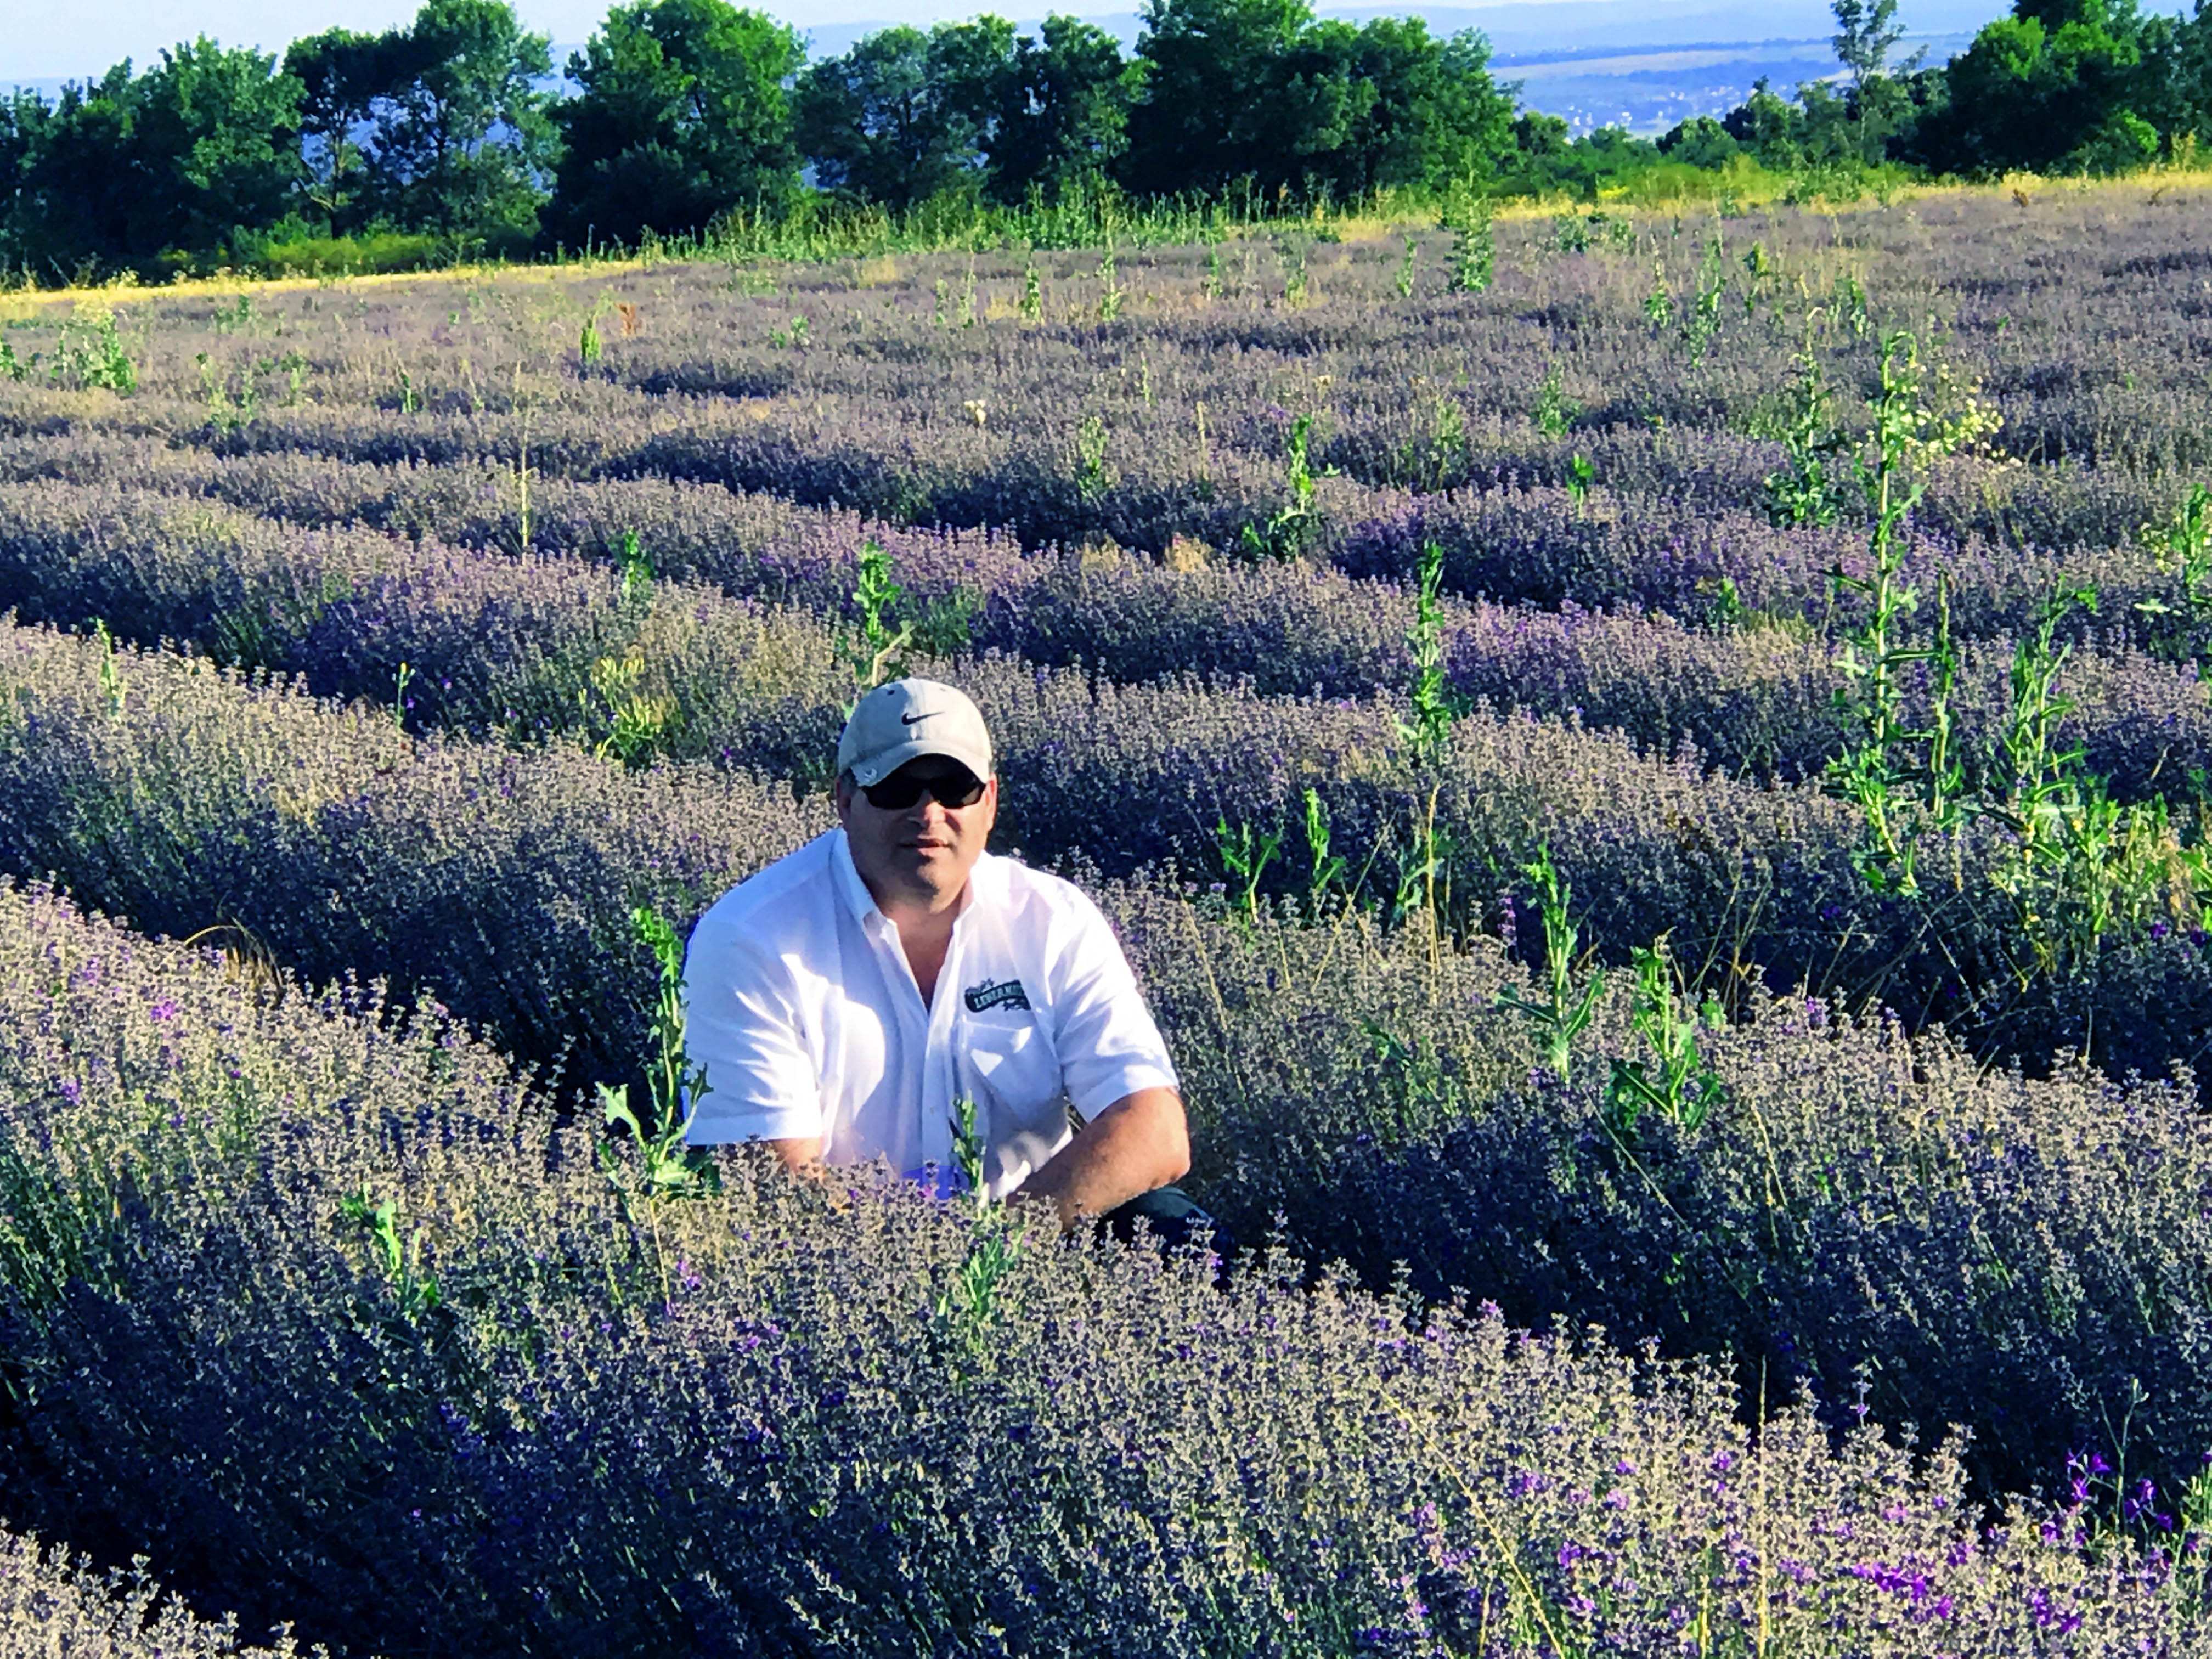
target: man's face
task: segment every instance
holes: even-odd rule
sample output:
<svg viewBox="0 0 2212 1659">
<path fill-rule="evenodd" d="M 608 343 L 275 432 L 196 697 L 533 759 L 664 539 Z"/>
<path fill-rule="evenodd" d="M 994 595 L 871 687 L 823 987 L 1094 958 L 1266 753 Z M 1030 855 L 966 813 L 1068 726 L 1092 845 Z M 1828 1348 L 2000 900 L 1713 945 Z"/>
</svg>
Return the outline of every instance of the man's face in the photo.
<svg viewBox="0 0 2212 1659">
<path fill-rule="evenodd" d="M 998 793 L 996 778 L 983 782 L 980 796 L 966 806 L 947 806 L 938 792 L 960 801 L 977 787 L 969 769 L 948 757 L 923 756 L 906 763 L 868 791 L 841 779 L 836 800 L 856 868 L 880 906 L 905 905 L 934 910 L 957 900 L 984 848 L 995 820 Z M 894 802 L 912 796 L 904 805 L 878 805 L 870 795 Z M 915 796 L 917 783 L 929 787 Z"/>
</svg>

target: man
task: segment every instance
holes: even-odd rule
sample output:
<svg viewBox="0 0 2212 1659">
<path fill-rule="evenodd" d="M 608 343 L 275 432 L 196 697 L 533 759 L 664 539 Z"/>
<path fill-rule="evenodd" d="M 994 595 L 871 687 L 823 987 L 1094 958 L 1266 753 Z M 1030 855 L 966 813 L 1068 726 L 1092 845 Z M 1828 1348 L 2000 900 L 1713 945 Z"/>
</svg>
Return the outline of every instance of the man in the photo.
<svg viewBox="0 0 2212 1659">
<path fill-rule="evenodd" d="M 985 851 L 1000 799 L 989 735 L 975 704 L 952 686 L 908 678 L 868 692 L 852 713 L 838 744 L 836 800 L 841 824 L 723 896 L 697 922 L 686 955 L 687 1048 L 708 1079 L 688 1132 L 693 1145 L 762 1139 L 799 1174 L 884 1157 L 912 1180 L 931 1165 L 952 1180 L 956 1102 L 972 1100 L 988 1194 L 1049 1212 L 1063 1233 L 1091 1217 L 1127 1238 L 1139 1213 L 1170 1243 L 1207 1218 L 1170 1186 L 1189 1166 L 1187 1121 L 1176 1074 L 1118 943 L 1097 907 L 1070 884 Z"/>
</svg>

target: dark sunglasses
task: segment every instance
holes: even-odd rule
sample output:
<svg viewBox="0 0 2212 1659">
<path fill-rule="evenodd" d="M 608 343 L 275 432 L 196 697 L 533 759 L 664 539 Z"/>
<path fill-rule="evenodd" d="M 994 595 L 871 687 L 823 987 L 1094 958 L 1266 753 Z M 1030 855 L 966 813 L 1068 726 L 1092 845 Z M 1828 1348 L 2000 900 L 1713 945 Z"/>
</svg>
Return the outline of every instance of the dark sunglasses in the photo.
<svg viewBox="0 0 2212 1659">
<path fill-rule="evenodd" d="M 872 807 L 883 811 L 902 811 L 914 807 L 926 793 L 944 807 L 955 810 L 971 806 L 980 800 L 986 790 L 986 783 L 965 770 L 934 776 L 916 776 L 900 772 L 873 785 L 864 786 L 861 792 Z"/>
</svg>

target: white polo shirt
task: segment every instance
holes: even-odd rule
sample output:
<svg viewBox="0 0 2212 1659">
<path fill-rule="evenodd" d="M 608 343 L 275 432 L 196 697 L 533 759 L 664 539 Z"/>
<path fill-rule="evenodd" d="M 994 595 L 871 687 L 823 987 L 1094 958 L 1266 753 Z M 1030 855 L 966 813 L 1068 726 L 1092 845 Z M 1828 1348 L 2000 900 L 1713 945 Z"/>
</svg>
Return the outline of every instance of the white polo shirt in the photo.
<svg viewBox="0 0 2212 1659">
<path fill-rule="evenodd" d="M 931 1004 L 925 1006 L 893 925 L 878 909 L 855 868 L 844 830 L 835 829 L 769 866 L 716 902 L 693 929 L 685 963 L 688 1051 L 706 1078 L 687 1139 L 692 1145 L 823 1136 L 827 1164 L 865 1163 L 880 1154 L 910 1179 L 933 1161 L 947 1189 L 957 1180 L 951 1129 L 954 1101 L 974 1099 L 988 1194 L 1002 1199 L 1072 1138 L 1068 1101 L 1087 1119 L 1139 1089 L 1177 1086 L 1176 1073 L 1118 942 L 1097 907 L 1069 882 L 987 853 L 975 866 Z"/>
</svg>

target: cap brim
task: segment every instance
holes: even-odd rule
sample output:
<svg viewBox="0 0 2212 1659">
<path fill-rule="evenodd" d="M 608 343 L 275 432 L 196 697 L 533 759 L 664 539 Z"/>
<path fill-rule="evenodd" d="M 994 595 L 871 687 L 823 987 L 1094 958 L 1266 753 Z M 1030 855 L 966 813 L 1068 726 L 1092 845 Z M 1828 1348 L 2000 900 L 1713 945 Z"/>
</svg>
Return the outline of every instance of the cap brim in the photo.
<svg viewBox="0 0 2212 1659">
<path fill-rule="evenodd" d="M 967 767 L 978 779 L 988 781 L 993 774 L 988 757 L 979 757 L 957 745 L 917 738 L 852 766 L 851 769 L 855 781 L 863 787 L 873 786 L 908 762 L 923 757 L 940 757 L 952 759 Z"/>
</svg>

